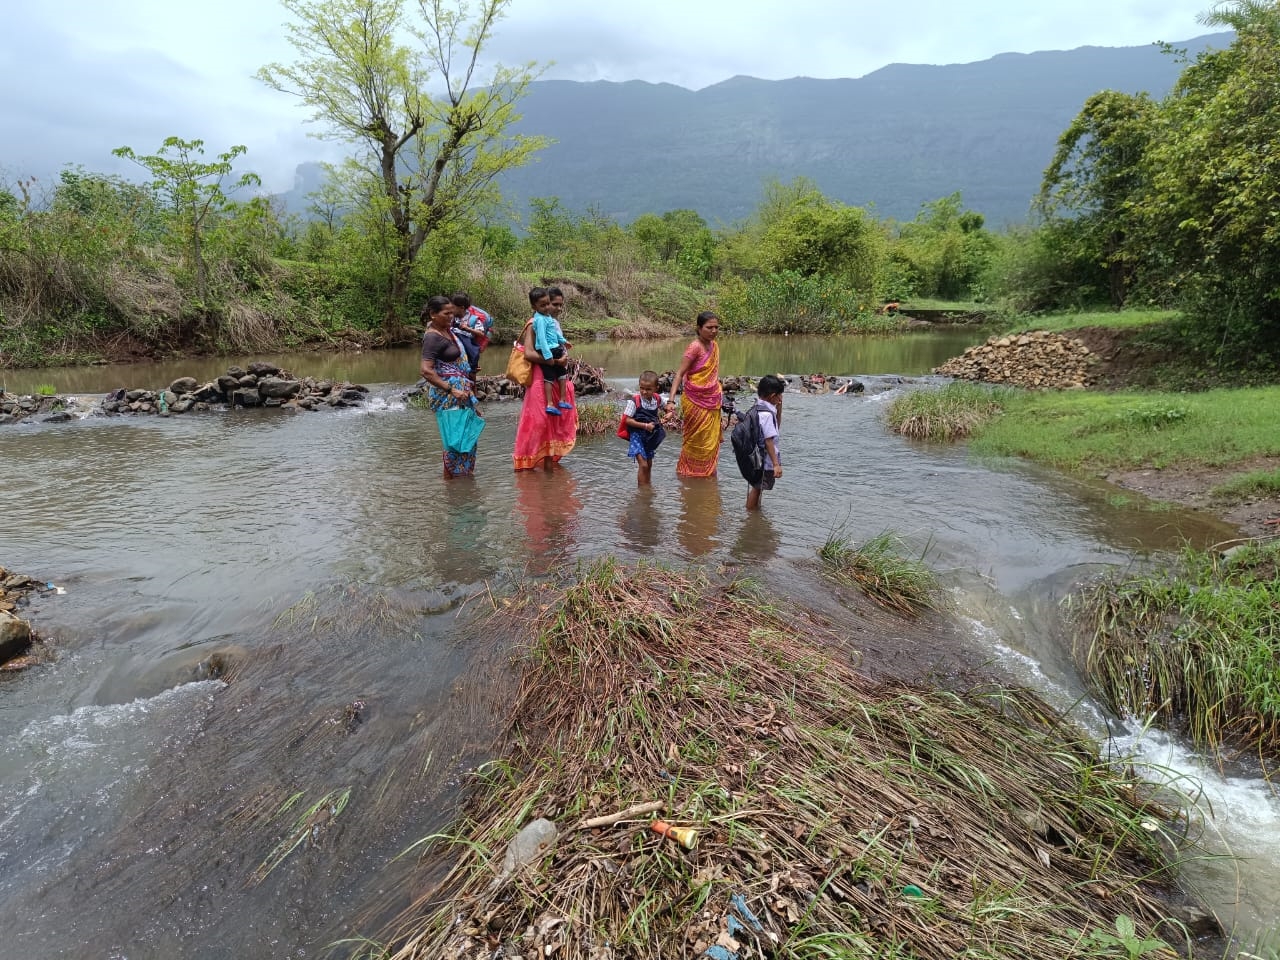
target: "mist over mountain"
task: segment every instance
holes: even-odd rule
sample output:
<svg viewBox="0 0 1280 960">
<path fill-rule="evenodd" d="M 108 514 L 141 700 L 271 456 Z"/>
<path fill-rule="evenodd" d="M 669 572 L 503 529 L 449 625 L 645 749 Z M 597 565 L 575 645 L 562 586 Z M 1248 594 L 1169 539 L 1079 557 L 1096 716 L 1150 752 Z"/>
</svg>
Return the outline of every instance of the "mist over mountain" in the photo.
<svg viewBox="0 0 1280 960">
<path fill-rule="evenodd" d="M 967 207 L 983 212 L 992 227 L 1024 221 L 1058 138 L 1091 94 L 1106 89 L 1165 96 L 1186 64 L 1152 45 L 1000 55 L 980 62 L 940 66 L 893 64 L 858 79 L 794 79 L 771 81 L 739 76 L 694 92 L 668 83 L 536 81 L 523 101 L 519 131 L 556 139 L 531 165 L 508 173 L 500 183 L 505 197 L 523 214 L 530 197 L 558 197 L 568 209 L 580 212 L 592 206 L 626 224 L 643 213 L 692 207 L 714 224 L 738 221 L 756 208 L 766 179 L 809 176 L 827 196 L 855 205 L 872 205 L 878 215 L 911 220 L 923 203 L 960 190 Z M 297 187 L 285 196 L 291 210 L 306 208 L 305 194 L 320 182 L 318 166 L 300 166 Z M 1173 44 L 1193 56 L 1207 47 L 1226 47 L 1232 34 L 1213 34 Z"/>
</svg>

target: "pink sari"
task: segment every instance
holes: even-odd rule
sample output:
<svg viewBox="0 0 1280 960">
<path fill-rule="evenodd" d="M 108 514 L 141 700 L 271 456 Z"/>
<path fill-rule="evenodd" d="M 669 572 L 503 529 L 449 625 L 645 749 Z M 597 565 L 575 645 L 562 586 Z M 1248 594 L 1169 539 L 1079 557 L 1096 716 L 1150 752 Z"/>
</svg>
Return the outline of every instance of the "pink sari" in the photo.
<svg viewBox="0 0 1280 960">
<path fill-rule="evenodd" d="M 550 416 L 545 411 L 542 364 L 533 363 L 533 379 L 526 389 L 516 434 L 513 458 L 515 471 L 535 469 L 549 457 L 554 462 L 571 452 L 575 444 L 578 419 L 574 390 L 571 380 L 562 380 L 562 389 L 567 391 L 567 401 L 574 405 L 573 409 L 563 411 L 560 417 Z"/>
</svg>

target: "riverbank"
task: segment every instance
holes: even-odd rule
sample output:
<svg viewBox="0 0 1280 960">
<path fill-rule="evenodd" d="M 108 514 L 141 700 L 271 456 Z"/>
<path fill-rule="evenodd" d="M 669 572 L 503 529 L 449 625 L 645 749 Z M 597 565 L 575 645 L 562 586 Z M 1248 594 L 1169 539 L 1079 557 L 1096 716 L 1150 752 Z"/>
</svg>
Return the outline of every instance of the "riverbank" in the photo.
<svg viewBox="0 0 1280 960">
<path fill-rule="evenodd" d="M 1177 349 L 1182 319 L 1170 311 L 1129 311 L 1044 318 L 1034 330 L 1008 330 L 936 369 L 966 380 L 1031 388 L 1029 392 L 999 391 L 989 396 L 953 390 L 936 413 L 939 422 L 958 417 L 966 420 L 963 435 L 973 434 L 972 451 L 978 455 L 1017 456 L 1104 479 L 1149 500 L 1215 513 L 1250 537 L 1275 534 L 1280 510 L 1280 440 L 1273 427 L 1280 415 L 1280 385 L 1250 385 L 1268 377 L 1265 371 L 1223 369 L 1188 349 Z"/>
<path fill-rule="evenodd" d="M 887 950 L 940 959 L 978 950 L 987 957 L 1103 956 L 1145 940 L 1144 953 L 1171 944 L 1188 955 L 1221 956 L 1213 921 L 1179 894 L 1168 856 L 1188 822 L 1168 797 L 1099 759 L 1097 746 L 1030 693 L 969 680 L 944 691 L 896 676 L 869 679 L 859 638 L 872 632 L 901 638 L 879 667 L 935 657 L 938 623 L 887 614 L 849 591 L 841 624 L 777 601 L 753 583 L 605 562 L 595 565 L 550 602 L 504 610 L 501 619 L 528 620 L 529 645 L 517 658 L 521 686 L 502 738 L 510 746 L 481 770 L 463 814 L 450 829 L 422 841 L 421 894 L 382 939 L 397 958 L 473 956 L 477 952 L 581 958 L 622 955 L 637 958 L 771 956 L 881 955 Z"/>
</svg>

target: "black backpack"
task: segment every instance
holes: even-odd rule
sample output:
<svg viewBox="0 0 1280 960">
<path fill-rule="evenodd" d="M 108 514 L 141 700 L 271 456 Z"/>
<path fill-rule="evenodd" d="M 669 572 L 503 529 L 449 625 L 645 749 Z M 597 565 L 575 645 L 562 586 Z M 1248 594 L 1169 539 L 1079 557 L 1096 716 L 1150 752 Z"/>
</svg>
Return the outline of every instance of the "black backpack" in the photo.
<svg viewBox="0 0 1280 960">
<path fill-rule="evenodd" d="M 738 414 L 738 422 L 731 431 L 730 439 L 740 472 L 750 485 L 755 485 L 761 482 L 764 470 L 763 439 L 758 415 L 761 410 L 769 410 L 757 401 L 748 412 Z"/>
</svg>

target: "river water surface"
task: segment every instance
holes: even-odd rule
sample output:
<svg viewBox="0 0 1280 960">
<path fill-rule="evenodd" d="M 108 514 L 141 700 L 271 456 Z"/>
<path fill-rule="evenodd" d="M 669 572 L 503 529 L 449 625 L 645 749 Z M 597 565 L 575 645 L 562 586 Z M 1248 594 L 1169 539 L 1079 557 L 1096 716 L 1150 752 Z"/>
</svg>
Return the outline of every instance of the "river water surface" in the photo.
<svg viewBox="0 0 1280 960">
<path fill-rule="evenodd" d="M 1234 535 L 1206 515 L 1151 509 L 1105 485 L 1016 462 L 975 462 L 962 447 L 910 444 L 883 428 L 885 403 L 982 335 L 961 331 L 881 339 L 731 338 L 723 343 L 723 375 L 820 371 L 867 376 L 866 395 L 786 395 L 786 473 L 757 516 L 744 514 L 745 489 L 729 457 L 718 481 L 684 482 L 673 476 L 678 437 L 659 451 L 652 489 L 638 490 L 621 442 L 611 435 L 583 440 L 558 471 L 514 474 L 510 465 L 517 406 L 489 404 L 475 480 L 444 483 L 433 416 L 405 406 L 401 394 L 417 376 L 414 352 L 270 358 L 298 374 L 364 381 L 374 392 L 366 408 L 303 414 L 259 409 L 161 418 L 104 418 L 0 428 L 0 563 L 66 588 L 37 598 L 30 613 L 58 652 L 57 660 L 0 684 L 0 957 L 318 956 L 335 939 L 369 933 L 402 901 L 400 851 L 448 823 L 465 773 L 481 761 L 507 689 L 509 638 L 492 635 L 478 616 L 493 589 L 539 590 L 544 575 L 602 555 L 749 569 L 781 596 L 805 597 L 817 591 L 815 551 L 833 531 L 858 540 L 893 529 L 945 577 L 981 658 L 1068 708 L 1103 738 L 1109 726 L 1085 696 L 1060 637 L 1058 603 L 1074 583 L 1110 566 L 1150 563 L 1188 542 L 1204 546 Z M 1213 804 L 1212 841 L 1248 859 L 1198 868 L 1194 876 L 1225 921 L 1259 931 L 1280 915 L 1280 804 L 1256 781 L 1223 779 L 1175 742 L 1140 736 L 1111 720 L 1115 743 L 1144 760 L 1194 772 Z M 93 394 L 221 373 L 226 361 L 5 373 L 7 390 Z M 641 369 L 675 367 L 684 344 L 582 344 L 576 352 L 628 389 Z M 342 796 L 347 804 L 336 819 L 306 811 Z"/>
</svg>

